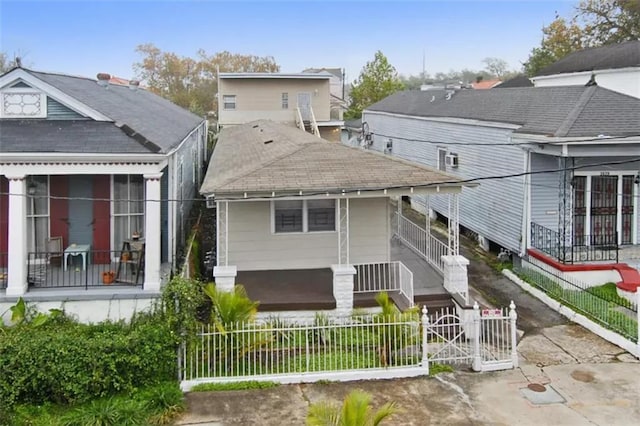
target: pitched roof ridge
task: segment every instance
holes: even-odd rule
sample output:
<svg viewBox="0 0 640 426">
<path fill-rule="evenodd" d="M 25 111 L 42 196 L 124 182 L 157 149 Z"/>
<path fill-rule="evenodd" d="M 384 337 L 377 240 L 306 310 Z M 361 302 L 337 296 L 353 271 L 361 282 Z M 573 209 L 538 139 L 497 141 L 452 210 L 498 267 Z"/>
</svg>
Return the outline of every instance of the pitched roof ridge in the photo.
<svg viewBox="0 0 640 426">
<path fill-rule="evenodd" d="M 77 75 L 70 74 L 61 72 L 45 71 L 40 71 L 27 68 L 20 68 L 32 74 L 41 74 L 66 77 L 79 79 L 92 81 L 94 82 L 98 80 L 89 77 Z"/>
<path fill-rule="evenodd" d="M 584 109 L 586 107 L 598 88 L 598 86 L 588 86 L 582 93 L 573 107 L 569 112 L 558 128 L 554 134 L 554 136 L 559 137 L 567 136 L 571 128 Z"/>
</svg>

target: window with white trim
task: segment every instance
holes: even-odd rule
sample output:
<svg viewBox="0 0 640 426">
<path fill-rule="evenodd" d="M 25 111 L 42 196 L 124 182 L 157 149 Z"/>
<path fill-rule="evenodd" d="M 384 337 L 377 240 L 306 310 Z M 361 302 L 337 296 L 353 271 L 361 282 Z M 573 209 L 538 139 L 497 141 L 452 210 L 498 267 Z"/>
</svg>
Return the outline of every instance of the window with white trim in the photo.
<svg viewBox="0 0 640 426">
<path fill-rule="evenodd" d="M 144 237 L 144 206 L 145 194 L 144 181 L 142 175 L 113 175 L 113 204 L 112 211 L 114 227 L 114 245 L 115 249 L 120 249 L 124 240 L 130 239 L 135 232 Z"/>
<path fill-rule="evenodd" d="M 289 103 L 288 94 L 287 92 L 283 92 L 281 96 L 281 99 L 282 109 L 288 109 L 289 107 Z"/>
<path fill-rule="evenodd" d="M 446 161 L 447 149 L 445 148 L 438 148 L 437 151 L 438 155 L 437 160 L 438 161 L 437 168 L 442 171 L 446 171 Z"/>
<path fill-rule="evenodd" d="M 223 109 L 226 110 L 235 110 L 236 108 L 236 95 L 223 95 Z"/>
<path fill-rule="evenodd" d="M 291 233 L 314 232 L 330 232 L 336 230 L 336 206 L 335 199 L 319 199 L 317 200 L 285 200 L 272 202 L 272 228 L 274 233 Z"/>
<path fill-rule="evenodd" d="M 27 230 L 28 252 L 45 252 L 47 247 L 46 243 L 49 236 L 50 211 L 49 200 L 49 176 L 30 176 L 27 181 L 27 192 L 28 196 L 27 209 Z"/>
</svg>

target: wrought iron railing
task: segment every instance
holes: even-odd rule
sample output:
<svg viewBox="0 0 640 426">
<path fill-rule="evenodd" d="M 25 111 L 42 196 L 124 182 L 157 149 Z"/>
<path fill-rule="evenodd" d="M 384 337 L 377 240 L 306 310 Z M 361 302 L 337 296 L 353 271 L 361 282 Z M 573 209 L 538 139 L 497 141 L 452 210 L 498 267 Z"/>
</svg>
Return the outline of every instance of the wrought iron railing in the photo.
<svg viewBox="0 0 640 426">
<path fill-rule="evenodd" d="M 531 225 L 531 246 L 536 249 L 558 260 L 563 263 L 574 263 L 598 261 L 612 261 L 617 263 L 619 259 L 619 255 L 618 232 L 593 235 L 582 235 L 576 236 L 568 235 L 564 237 L 556 231 L 532 222 Z"/>
<path fill-rule="evenodd" d="M 28 252 L 28 282 L 30 286 L 35 288 L 98 287 L 110 285 L 119 286 L 142 286 L 144 279 L 144 262 L 131 262 L 131 258 L 135 258 L 141 254 L 135 250 L 126 253 L 127 258 L 123 258 L 123 251 L 91 250 L 85 253 L 85 259 L 79 254 L 69 255 L 65 257 L 64 253 Z"/>
</svg>

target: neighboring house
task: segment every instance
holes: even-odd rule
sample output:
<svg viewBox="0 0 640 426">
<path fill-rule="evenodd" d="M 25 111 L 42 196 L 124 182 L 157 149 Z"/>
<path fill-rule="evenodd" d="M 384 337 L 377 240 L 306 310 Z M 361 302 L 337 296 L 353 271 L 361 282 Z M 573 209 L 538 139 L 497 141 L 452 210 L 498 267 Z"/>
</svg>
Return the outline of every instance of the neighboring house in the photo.
<svg viewBox="0 0 640 426">
<path fill-rule="evenodd" d="M 462 179 L 479 179 L 480 188 L 463 192 L 460 199 L 460 224 L 477 235 L 486 248 L 492 242 L 523 256 L 532 246 L 566 263 L 610 259 L 615 262 L 620 247 L 620 259 L 640 258 L 639 212 L 640 152 L 640 99 L 595 86 L 517 88 L 481 91 L 465 90 L 456 92 L 412 91 L 394 94 L 366 109 L 362 118 L 369 130 L 371 148 L 454 174 Z M 447 201 L 433 195 L 427 207 L 443 216 L 447 215 Z M 415 196 L 411 198 L 415 207 L 424 209 L 424 199 Z"/>
<path fill-rule="evenodd" d="M 331 118 L 335 120 L 343 120 L 343 114 L 347 107 L 345 95 L 345 91 L 344 70 L 340 68 L 309 68 L 302 71 L 305 73 L 327 73 L 331 74 L 330 82 L 331 104 Z"/>
<path fill-rule="evenodd" d="M 366 280 L 382 274 L 391 274 L 390 241 L 394 231 L 391 227 L 390 197 L 414 194 L 452 194 L 456 201 L 463 185 L 453 175 L 379 154 L 328 142 L 292 127 L 266 120 L 262 120 L 240 126 L 222 129 L 200 192 L 217 208 L 217 265 L 213 274 L 220 289 L 230 290 L 234 283 L 252 284 L 253 294 L 275 294 L 281 309 L 336 309 L 343 314 L 353 309 L 355 264 L 359 272 L 360 291 L 374 291 L 376 287 Z M 329 288 L 329 296 L 321 294 L 323 288 Z M 363 268 L 372 273 L 363 277 Z M 457 248 L 450 253 L 458 258 Z M 410 271 L 403 276 L 409 280 Z"/>
<path fill-rule="evenodd" d="M 536 87 L 575 85 L 583 86 L 590 82 L 611 90 L 640 98 L 640 40 L 635 40 L 618 44 L 586 49 L 572 53 L 543 69 L 531 80 Z"/>
<path fill-rule="evenodd" d="M 76 286 L 63 294 L 67 297 L 104 286 L 111 271 L 115 287 L 106 287 L 101 294 L 106 298 L 116 298 L 123 291 L 138 297 L 131 287 L 141 287 L 147 295 L 158 293 L 162 281 L 167 278 L 183 242 L 192 201 L 196 196 L 205 160 L 207 124 L 203 119 L 152 93 L 138 87 L 109 84 L 109 74 L 99 74 L 100 80 L 16 68 L 0 76 L 0 276 L 0 287 L 5 289 L 0 298 L 26 295 L 50 301 L 47 291 Z M 125 243 L 127 255 L 122 256 Z M 128 257 L 129 263 L 120 262 Z"/>
<path fill-rule="evenodd" d="M 472 83 L 471 86 L 473 89 L 480 90 L 485 90 L 493 88 L 500 85 L 502 81 L 498 79 L 494 79 L 492 80 L 483 80 Z"/>
<path fill-rule="evenodd" d="M 532 87 L 533 84 L 529 78 L 524 74 L 519 74 L 509 79 L 494 87 L 497 88 L 505 88 L 526 87 Z"/>
<path fill-rule="evenodd" d="M 343 124 L 342 120 L 331 118 L 331 102 L 330 82 L 333 74 L 324 73 L 299 73 L 295 74 L 275 73 L 220 73 L 218 85 L 218 122 L 221 127 L 243 124 L 259 119 L 267 119 L 298 127 L 330 141 L 340 141 L 340 130 Z"/>
</svg>

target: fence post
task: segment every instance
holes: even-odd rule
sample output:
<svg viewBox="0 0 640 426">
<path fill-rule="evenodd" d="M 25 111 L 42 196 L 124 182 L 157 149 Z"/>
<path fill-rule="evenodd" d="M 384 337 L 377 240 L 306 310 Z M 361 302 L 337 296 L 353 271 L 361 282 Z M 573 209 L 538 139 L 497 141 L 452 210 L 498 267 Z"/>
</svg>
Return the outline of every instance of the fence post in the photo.
<svg viewBox="0 0 640 426">
<path fill-rule="evenodd" d="M 510 328 L 511 332 L 511 356 L 512 360 L 513 368 L 517 368 L 519 364 L 518 360 L 517 347 L 517 337 L 516 328 L 517 316 L 516 307 L 513 301 L 511 301 L 509 307 Z"/>
<path fill-rule="evenodd" d="M 427 314 L 428 310 L 425 304 L 422 309 L 422 316 L 421 320 L 422 324 L 422 367 L 427 375 L 429 374 L 428 344 L 428 335 L 429 319 Z"/>
<path fill-rule="evenodd" d="M 480 349 L 481 327 L 481 323 L 480 310 L 477 301 L 475 301 L 473 307 L 474 334 L 473 336 L 474 342 L 473 340 L 474 353 L 472 367 L 473 371 L 482 371 L 482 362 Z"/>
<path fill-rule="evenodd" d="M 640 288 L 636 288 L 636 302 L 637 324 L 637 337 L 636 335 L 637 349 L 636 355 L 640 360 Z"/>
</svg>

